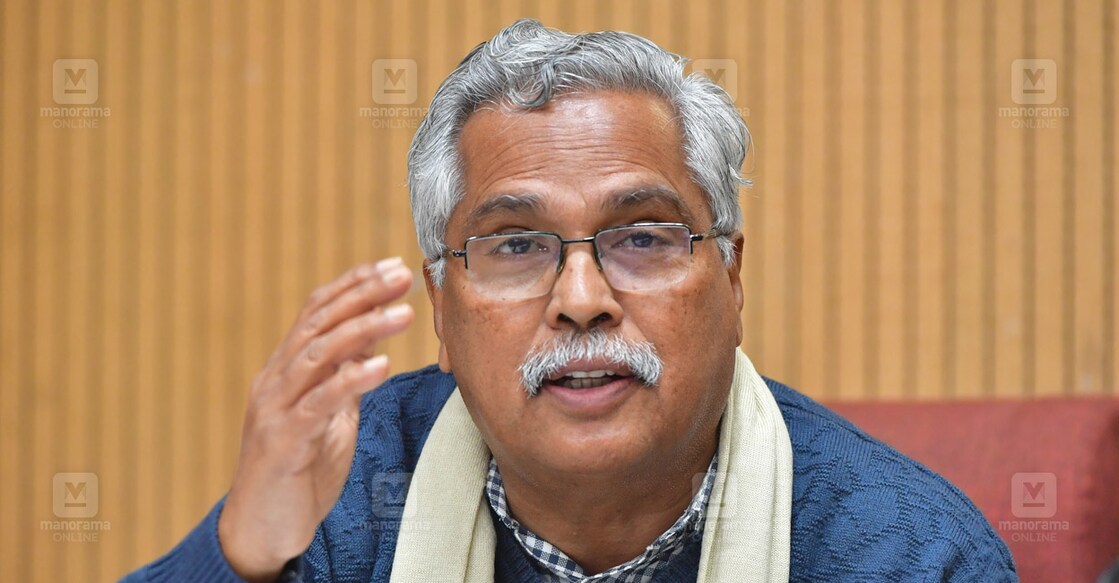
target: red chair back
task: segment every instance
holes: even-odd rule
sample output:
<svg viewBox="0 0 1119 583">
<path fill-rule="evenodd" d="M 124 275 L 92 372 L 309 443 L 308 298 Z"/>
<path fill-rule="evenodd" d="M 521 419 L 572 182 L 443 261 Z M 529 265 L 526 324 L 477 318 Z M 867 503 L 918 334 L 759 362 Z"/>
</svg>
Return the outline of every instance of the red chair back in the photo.
<svg viewBox="0 0 1119 583">
<path fill-rule="evenodd" d="M 1119 399 L 1079 398 L 1023 401 L 977 401 L 938 403 L 832 403 L 827 406 L 874 436 L 938 472 L 965 492 L 985 515 L 1010 548 L 1023 583 L 1065 581 L 1094 581 L 1119 555 Z"/>
</svg>

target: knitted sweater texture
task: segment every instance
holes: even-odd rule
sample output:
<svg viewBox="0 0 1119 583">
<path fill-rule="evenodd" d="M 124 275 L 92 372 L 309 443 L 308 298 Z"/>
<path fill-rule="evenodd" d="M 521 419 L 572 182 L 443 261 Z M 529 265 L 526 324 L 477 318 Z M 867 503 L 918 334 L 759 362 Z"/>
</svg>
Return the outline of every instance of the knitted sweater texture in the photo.
<svg viewBox="0 0 1119 583">
<path fill-rule="evenodd" d="M 792 442 L 794 471 L 791 546 L 790 581 L 991 582 L 1017 581 L 1013 561 L 1006 547 L 971 501 L 942 477 L 868 435 L 811 399 L 776 381 L 765 379 L 781 410 Z M 309 549 L 290 564 L 280 580 L 320 582 L 388 582 L 399 530 L 413 526 L 402 513 L 409 479 L 436 417 L 455 386 L 454 378 L 432 366 L 394 377 L 364 398 L 355 456 L 349 478 L 335 507 L 321 524 Z M 128 582 L 214 581 L 239 582 L 221 552 L 216 526 L 224 503 L 220 500 L 198 526 L 167 554 L 125 577 Z M 495 554 L 495 573 L 504 581 L 538 581 L 526 556 L 499 521 L 494 524 L 500 536 Z M 674 560 L 666 581 L 695 581 L 699 544 Z M 432 549 L 432 560 L 438 560 L 438 549 Z"/>
</svg>

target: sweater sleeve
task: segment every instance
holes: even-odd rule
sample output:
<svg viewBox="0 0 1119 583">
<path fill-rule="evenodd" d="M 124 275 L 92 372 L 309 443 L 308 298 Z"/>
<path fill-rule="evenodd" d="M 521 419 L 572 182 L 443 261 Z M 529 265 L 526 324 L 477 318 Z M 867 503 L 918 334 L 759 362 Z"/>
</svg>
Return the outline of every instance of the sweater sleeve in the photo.
<svg viewBox="0 0 1119 583">
<path fill-rule="evenodd" d="M 221 548 L 218 536 L 218 523 L 224 504 L 224 497 L 213 508 L 201 522 L 175 547 L 165 555 L 127 575 L 121 579 L 122 583 L 156 583 L 190 581 L 204 581 L 218 583 L 244 583 L 244 579 L 237 575 L 229 564 Z M 321 526 L 317 531 L 310 547 L 304 554 L 288 562 L 277 579 L 277 583 L 300 583 L 304 582 L 325 583 L 332 580 L 329 562 L 329 550 Z"/>
<path fill-rule="evenodd" d="M 218 520 L 224 505 L 224 497 L 207 515 L 181 542 L 165 555 L 129 574 L 121 580 L 125 583 L 153 583 L 179 581 L 211 581 L 221 583 L 241 583 L 245 581 L 235 573 L 223 554 L 218 537 Z"/>
<path fill-rule="evenodd" d="M 413 472 L 424 440 L 442 406 L 456 385 L 453 377 L 432 366 L 398 375 L 364 396 L 357 445 L 349 479 L 332 511 L 318 527 L 309 548 L 300 556 L 289 561 L 277 581 L 327 583 L 336 580 L 388 580 L 399 524 L 372 518 L 370 486 L 380 475 Z M 189 581 L 239 583 L 243 581 L 232 569 L 222 552 L 217 527 L 225 499 L 219 501 L 201 522 L 167 554 L 125 576 L 122 580 L 127 583 L 155 583 Z"/>
</svg>

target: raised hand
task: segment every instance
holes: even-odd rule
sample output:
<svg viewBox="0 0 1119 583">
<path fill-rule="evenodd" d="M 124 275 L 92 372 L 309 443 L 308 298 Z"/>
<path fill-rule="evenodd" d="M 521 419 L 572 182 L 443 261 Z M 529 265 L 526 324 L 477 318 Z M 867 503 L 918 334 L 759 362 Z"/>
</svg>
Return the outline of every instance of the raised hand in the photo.
<svg viewBox="0 0 1119 583">
<path fill-rule="evenodd" d="M 379 386 L 388 376 L 388 356 L 373 356 L 376 342 L 405 329 L 414 319 L 414 311 L 408 304 L 386 305 L 404 295 L 412 285 L 413 275 L 398 257 L 358 266 L 312 293 L 288 334 L 252 382 L 244 424 L 238 466 L 217 527 L 222 550 L 235 572 L 249 581 L 273 581 L 287 561 L 303 553 L 311 543 L 317 527 L 337 501 L 350 469 L 356 442 L 361 394 Z"/>
</svg>

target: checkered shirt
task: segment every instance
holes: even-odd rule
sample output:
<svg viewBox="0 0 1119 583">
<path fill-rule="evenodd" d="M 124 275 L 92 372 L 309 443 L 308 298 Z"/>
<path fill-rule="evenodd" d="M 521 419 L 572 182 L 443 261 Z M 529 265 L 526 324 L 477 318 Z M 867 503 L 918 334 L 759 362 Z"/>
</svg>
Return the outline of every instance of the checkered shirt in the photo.
<svg viewBox="0 0 1119 583">
<path fill-rule="evenodd" d="M 710 496 L 717 469 L 717 455 L 712 458 L 701 486 L 683 515 L 665 532 L 646 548 L 642 554 L 627 562 L 596 575 L 588 576 L 579 565 L 560 550 L 521 525 L 509 512 L 502 478 L 495 461 L 491 456 L 487 477 L 486 493 L 491 506 L 503 524 L 511 530 L 520 544 L 535 561 L 544 581 L 551 583 L 647 583 L 674 557 L 683 551 L 690 536 L 702 536 L 707 503 Z"/>
</svg>

